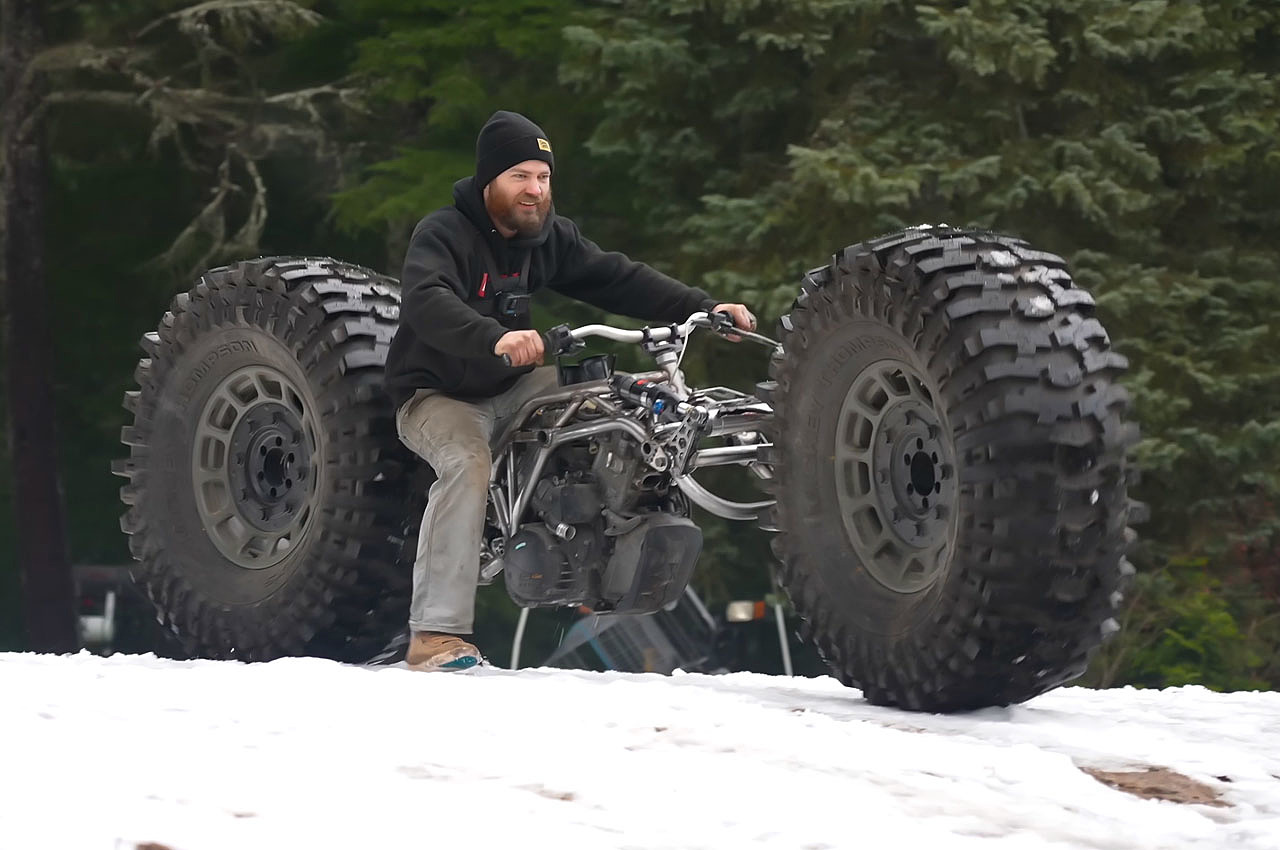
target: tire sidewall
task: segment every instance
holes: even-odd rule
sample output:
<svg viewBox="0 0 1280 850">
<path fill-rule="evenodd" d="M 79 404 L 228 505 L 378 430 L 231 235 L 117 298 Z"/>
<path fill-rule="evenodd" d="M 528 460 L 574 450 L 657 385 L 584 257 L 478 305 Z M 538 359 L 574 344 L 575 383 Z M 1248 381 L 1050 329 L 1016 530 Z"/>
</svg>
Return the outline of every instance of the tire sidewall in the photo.
<svg viewBox="0 0 1280 850">
<path fill-rule="evenodd" d="M 848 538 L 837 495 L 838 466 L 834 453 L 840 421 L 840 411 L 851 388 L 863 372 L 881 361 L 892 360 L 911 366 L 926 382 L 935 400 L 942 396 L 924 361 L 897 329 L 867 317 L 841 326 L 831 333 L 811 340 L 805 360 L 817 366 L 795 375 L 790 393 L 797 401 L 794 419 L 785 436 L 788 470 L 797 477 L 787 494 L 801 508 L 795 513 L 814 557 L 813 571 L 834 608 L 847 612 L 852 625 L 869 635 L 896 637 L 912 632 L 931 619 L 955 570 L 953 541 L 951 563 L 926 587 L 908 594 L 892 590 L 877 580 L 860 560 Z"/>
<path fill-rule="evenodd" d="M 146 509 L 154 527 L 160 531 L 167 564 L 196 594 L 218 605 L 232 607 L 257 606 L 287 587 L 316 544 L 319 530 L 316 515 L 320 505 L 313 505 L 310 525 L 300 542 L 278 563 L 259 569 L 244 568 L 230 561 L 216 548 L 202 522 L 193 487 L 193 452 L 198 422 L 212 394 L 228 376 L 245 367 L 269 366 L 282 372 L 306 397 L 304 402 L 316 411 L 315 393 L 295 356 L 280 340 L 257 326 L 241 326 L 205 332 L 175 361 L 160 395 L 168 402 L 158 408 L 153 435 L 151 463 L 157 473 Z M 323 499 L 324 485 L 324 432 L 317 428 L 313 468 L 320 477 L 315 492 Z"/>
</svg>

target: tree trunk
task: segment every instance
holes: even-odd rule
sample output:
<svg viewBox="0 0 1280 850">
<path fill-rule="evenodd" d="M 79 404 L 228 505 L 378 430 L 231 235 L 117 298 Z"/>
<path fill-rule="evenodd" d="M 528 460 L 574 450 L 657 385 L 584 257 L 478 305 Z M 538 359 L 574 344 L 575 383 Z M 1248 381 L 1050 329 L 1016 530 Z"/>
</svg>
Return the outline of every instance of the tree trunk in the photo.
<svg viewBox="0 0 1280 850">
<path fill-rule="evenodd" d="M 58 473 L 51 371 L 53 347 L 50 337 L 44 276 L 44 220 L 45 156 L 43 123 L 37 114 L 44 82 L 30 70 L 31 59 L 44 47 L 42 0 L 0 0 L 0 101 L 3 105 L 0 148 L 4 157 L 0 193 L 4 219 L 0 226 L 0 295 L 4 304 L 4 335 L 9 443 L 13 476 L 18 563 L 23 577 L 23 603 L 29 648 L 36 651 L 69 652 L 78 647 L 73 583 L 68 555 L 64 511 Z"/>
</svg>

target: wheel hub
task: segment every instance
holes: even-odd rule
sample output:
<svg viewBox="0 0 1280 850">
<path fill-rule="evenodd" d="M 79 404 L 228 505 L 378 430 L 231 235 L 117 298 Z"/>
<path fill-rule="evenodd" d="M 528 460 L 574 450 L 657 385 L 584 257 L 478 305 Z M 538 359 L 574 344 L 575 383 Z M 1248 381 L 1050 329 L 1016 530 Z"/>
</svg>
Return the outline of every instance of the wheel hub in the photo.
<svg viewBox="0 0 1280 850">
<path fill-rule="evenodd" d="M 883 360 L 869 365 L 854 379 L 841 410 L 835 450 L 837 495 L 848 541 L 869 573 L 889 590 L 910 594 L 928 587 L 944 573 L 954 547 L 957 484 L 954 449 L 944 415 L 938 409 L 931 386 L 913 366 L 896 360 Z"/>
<path fill-rule="evenodd" d="M 311 472 L 310 453 L 305 444 L 301 419 L 294 411 L 277 402 L 265 402 L 247 410 L 232 436 L 230 469 L 235 502 L 243 517 L 258 528 L 267 531 L 278 531 L 288 526 L 297 515 L 307 495 L 306 484 Z"/>
<path fill-rule="evenodd" d="M 294 551 L 314 519 L 320 468 L 314 464 L 318 428 L 305 391 L 279 370 L 264 365 L 239 369 L 222 381 L 208 398 L 198 420 L 192 448 L 192 481 L 198 511 L 209 539 L 224 557 L 241 568 L 262 569 L 275 565 Z"/>
<path fill-rule="evenodd" d="M 947 453 L 941 442 L 941 430 L 936 416 L 928 406 L 914 399 L 905 399 L 892 405 L 886 412 L 878 427 L 881 438 L 875 441 L 874 468 L 879 472 L 887 471 L 889 487 L 877 487 L 876 492 L 882 515 L 889 518 L 895 532 L 909 545 L 925 548 L 945 532 L 948 511 L 942 491 L 943 472 L 941 461 Z M 877 481 L 886 476 L 878 475 Z"/>
</svg>

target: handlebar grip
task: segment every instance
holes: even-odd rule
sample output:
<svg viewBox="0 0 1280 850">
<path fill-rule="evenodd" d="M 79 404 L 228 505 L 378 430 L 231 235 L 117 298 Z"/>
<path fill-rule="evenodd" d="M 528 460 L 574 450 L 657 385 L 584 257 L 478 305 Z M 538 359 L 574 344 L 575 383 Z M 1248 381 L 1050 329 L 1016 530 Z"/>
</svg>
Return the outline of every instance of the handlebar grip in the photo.
<svg viewBox="0 0 1280 850">
<path fill-rule="evenodd" d="M 513 366 L 511 358 L 509 354 L 504 353 L 500 355 L 502 361 L 505 366 L 509 367 Z"/>
<path fill-rule="evenodd" d="M 570 353 L 580 348 L 580 344 L 572 335 L 570 325 L 562 324 L 552 328 L 543 334 L 544 352 L 545 356 L 556 356 Z"/>
</svg>

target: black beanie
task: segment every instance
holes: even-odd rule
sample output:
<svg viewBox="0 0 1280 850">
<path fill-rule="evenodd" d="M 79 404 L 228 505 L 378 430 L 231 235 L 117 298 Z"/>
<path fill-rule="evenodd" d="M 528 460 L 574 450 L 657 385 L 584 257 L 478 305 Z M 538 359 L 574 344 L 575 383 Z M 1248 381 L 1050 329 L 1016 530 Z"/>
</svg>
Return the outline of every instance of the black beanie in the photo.
<svg viewBox="0 0 1280 850">
<path fill-rule="evenodd" d="M 482 189 L 503 172 L 517 164 L 529 160 L 539 160 L 545 162 L 554 170 L 554 160 L 550 144 L 544 131 L 530 120 L 517 113 L 501 110 L 494 113 L 483 126 L 478 136 L 476 146 L 476 185 Z"/>
</svg>

